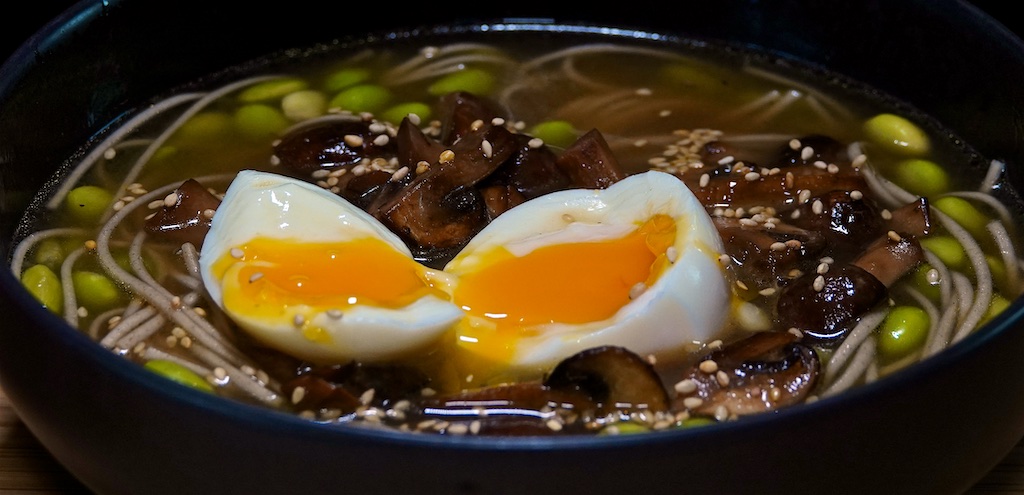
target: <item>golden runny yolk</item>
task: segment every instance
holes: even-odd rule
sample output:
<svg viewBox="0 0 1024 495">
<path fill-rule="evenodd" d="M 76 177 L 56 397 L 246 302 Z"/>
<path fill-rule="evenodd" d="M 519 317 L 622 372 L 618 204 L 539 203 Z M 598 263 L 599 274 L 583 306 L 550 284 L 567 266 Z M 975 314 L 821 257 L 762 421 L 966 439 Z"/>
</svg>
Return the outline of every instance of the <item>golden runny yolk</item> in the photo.
<svg viewBox="0 0 1024 495">
<path fill-rule="evenodd" d="M 630 293 L 637 284 L 652 285 L 668 264 L 665 253 L 673 245 L 676 235 L 676 221 L 665 214 L 657 214 L 624 237 L 600 241 L 567 243 L 544 246 L 518 258 L 502 247 L 486 255 L 490 258 L 482 269 L 462 276 L 454 293 L 454 302 L 470 314 L 491 319 L 499 329 L 518 328 L 555 322 L 573 324 L 601 321 L 609 318 L 630 301 Z"/>
<path fill-rule="evenodd" d="M 237 290 L 231 290 L 231 280 L 225 282 L 224 302 L 227 307 L 248 315 L 275 314 L 291 305 L 309 305 L 321 310 L 336 309 L 343 310 L 356 304 L 390 308 L 403 307 L 428 294 L 437 292 L 425 276 L 423 266 L 379 239 L 367 238 L 335 243 L 312 243 L 266 238 L 256 238 L 224 255 L 214 270 L 220 277 L 233 267 Z"/>
</svg>

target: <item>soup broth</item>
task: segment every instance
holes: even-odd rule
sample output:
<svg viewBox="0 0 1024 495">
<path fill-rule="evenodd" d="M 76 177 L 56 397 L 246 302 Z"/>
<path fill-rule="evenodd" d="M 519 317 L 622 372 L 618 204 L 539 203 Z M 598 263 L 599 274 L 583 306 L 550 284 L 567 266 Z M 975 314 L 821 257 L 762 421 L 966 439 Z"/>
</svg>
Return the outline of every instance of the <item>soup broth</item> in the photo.
<svg viewBox="0 0 1024 495">
<path fill-rule="evenodd" d="M 926 116 L 842 76 L 761 53 L 689 40 L 605 36 L 595 32 L 480 32 L 342 43 L 270 57 L 211 77 L 158 99 L 96 138 L 27 213 L 12 270 L 41 302 L 104 347 L 146 369 L 202 391 L 327 422 L 445 434 L 513 435 L 610 434 L 680 428 L 742 418 L 826 397 L 884 377 L 959 342 L 1020 294 L 1016 196 L 1002 181 L 1002 163 L 983 159 Z"/>
</svg>

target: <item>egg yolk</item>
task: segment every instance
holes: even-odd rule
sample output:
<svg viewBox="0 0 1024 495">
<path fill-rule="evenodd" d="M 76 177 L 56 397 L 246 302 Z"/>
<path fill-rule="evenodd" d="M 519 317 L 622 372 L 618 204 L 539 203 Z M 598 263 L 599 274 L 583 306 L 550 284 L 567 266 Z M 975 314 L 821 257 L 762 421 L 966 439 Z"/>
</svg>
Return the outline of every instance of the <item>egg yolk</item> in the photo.
<svg viewBox="0 0 1024 495">
<path fill-rule="evenodd" d="M 552 323 L 580 324 L 608 319 L 628 303 L 639 285 L 652 285 L 668 264 L 666 253 L 675 241 L 677 225 L 675 219 L 659 213 L 623 237 L 599 241 L 564 243 L 540 247 L 523 256 L 515 256 L 503 247 L 487 254 L 484 268 L 462 276 L 454 293 L 454 302 L 469 314 L 492 320 L 498 329 L 519 328 Z"/>
<path fill-rule="evenodd" d="M 322 310 L 349 308 L 358 304 L 389 308 L 403 307 L 426 295 L 441 292 L 434 288 L 421 265 L 381 240 L 369 238 L 333 243 L 312 243 L 266 238 L 256 238 L 226 254 L 218 263 L 215 272 L 222 278 L 228 273 L 224 286 L 224 303 L 227 308 L 248 315 L 278 315 L 288 306 L 307 305 Z"/>
</svg>

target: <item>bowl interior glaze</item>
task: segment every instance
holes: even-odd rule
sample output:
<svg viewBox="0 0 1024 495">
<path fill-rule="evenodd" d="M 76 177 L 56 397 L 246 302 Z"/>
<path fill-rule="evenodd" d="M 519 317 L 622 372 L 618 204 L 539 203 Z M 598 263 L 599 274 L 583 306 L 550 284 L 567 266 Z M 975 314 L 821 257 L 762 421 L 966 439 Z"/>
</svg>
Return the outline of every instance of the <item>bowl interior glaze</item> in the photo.
<svg viewBox="0 0 1024 495">
<path fill-rule="evenodd" d="M 34 435 L 77 477 L 97 493 L 315 493 L 331 491 L 438 493 L 610 493 L 640 490 L 647 493 L 785 491 L 809 494 L 825 488 L 838 493 L 897 492 L 955 493 L 963 491 L 995 465 L 1024 434 L 1024 369 L 1017 365 L 1024 346 L 1021 300 L 985 328 L 932 360 L 845 395 L 731 424 L 655 435 L 568 439 L 492 439 L 421 436 L 325 426 L 207 396 L 144 373 L 94 344 L 35 303 L 9 272 L 0 276 L 4 325 L 0 330 L 0 384 Z M 330 6 L 298 0 L 281 10 L 247 6 L 242 22 L 233 9 L 196 0 L 180 0 L 171 8 L 156 8 L 151 1 L 80 1 L 18 50 L 0 70 L 0 245 L 7 260 L 17 224 L 35 196 L 66 160 L 107 124 L 160 93 L 272 51 L 455 22 L 473 24 L 508 20 L 569 26 L 583 24 L 671 36 L 725 40 L 829 68 L 883 90 L 942 123 L 986 157 L 1006 161 L 1010 183 L 1021 189 L 1021 113 L 1024 103 L 1024 46 L 1013 34 L 969 5 L 954 1 L 873 1 L 840 3 L 790 0 L 681 3 L 686 15 L 666 14 L 657 2 L 640 0 L 627 9 L 582 9 L 530 1 L 456 9 L 381 12 L 373 5 Z"/>
</svg>

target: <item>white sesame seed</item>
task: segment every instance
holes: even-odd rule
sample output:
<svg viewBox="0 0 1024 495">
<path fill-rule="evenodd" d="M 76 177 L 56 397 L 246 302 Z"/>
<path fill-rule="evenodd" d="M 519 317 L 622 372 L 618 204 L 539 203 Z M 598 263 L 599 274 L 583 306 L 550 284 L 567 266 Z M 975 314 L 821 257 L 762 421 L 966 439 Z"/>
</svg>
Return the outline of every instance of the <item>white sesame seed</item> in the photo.
<svg viewBox="0 0 1024 495">
<path fill-rule="evenodd" d="M 665 251 L 666 259 L 671 263 L 675 263 L 678 258 L 678 253 L 677 249 L 673 246 L 669 246 Z"/>
<path fill-rule="evenodd" d="M 801 159 L 806 160 L 807 160 L 813 157 L 815 152 L 813 148 L 809 146 L 807 146 L 801 149 Z"/>
<path fill-rule="evenodd" d="M 253 283 L 263 278 L 264 274 L 261 272 L 254 272 L 249 278 L 249 283 Z"/>
<path fill-rule="evenodd" d="M 825 284 L 825 280 L 822 275 L 818 275 L 813 282 L 813 289 L 819 292 L 824 289 Z"/>
<path fill-rule="evenodd" d="M 364 145 L 364 140 L 362 136 L 351 134 L 343 136 L 343 140 L 345 144 L 351 147 L 360 147 Z"/>
<path fill-rule="evenodd" d="M 750 172 L 744 175 L 744 179 L 748 181 L 757 181 L 762 176 L 757 172 Z"/>
<path fill-rule="evenodd" d="M 792 150 L 796 150 L 800 149 L 802 145 L 799 139 L 792 139 L 789 141 L 789 145 Z"/>
<path fill-rule="evenodd" d="M 719 369 L 716 373 L 716 380 L 720 386 L 724 387 L 729 385 L 730 379 L 727 373 Z"/>
<path fill-rule="evenodd" d="M 703 400 L 698 397 L 689 397 L 683 400 L 683 404 L 686 408 L 690 409 L 694 409 L 698 408 L 703 404 Z"/>
<path fill-rule="evenodd" d="M 786 244 L 782 242 L 774 242 L 769 246 L 770 250 L 775 251 L 782 251 L 786 249 Z"/>
<path fill-rule="evenodd" d="M 299 386 L 292 390 L 291 399 L 292 404 L 297 404 L 302 401 L 306 393 L 306 388 Z"/>
<path fill-rule="evenodd" d="M 823 203 L 819 200 L 815 200 L 813 204 L 812 205 L 812 212 L 816 214 L 820 214 L 824 211 L 824 207 Z"/>
<path fill-rule="evenodd" d="M 244 252 L 242 249 L 235 247 L 236 248 L 231 248 L 230 253 L 230 254 L 233 258 L 240 259 L 244 256 Z"/>
<path fill-rule="evenodd" d="M 481 150 L 485 158 L 491 158 L 493 154 L 493 148 L 491 143 L 487 140 L 483 140 L 481 143 Z"/>
<path fill-rule="evenodd" d="M 706 173 L 700 176 L 699 183 L 699 187 L 704 188 L 702 187 L 707 187 L 710 181 L 710 175 Z"/>
<path fill-rule="evenodd" d="M 717 364 L 714 360 L 708 359 L 701 362 L 698 367 L 702 372 L 710 374 L 715 373 L 719 369 Z"/>
<path fill-rule="evenodd" d="M 674 390 L 681 394 L 688 394 L 692 393 L 697 390 L 697 385 L 695 381 L 691 379 L 685 379 L 678 382 L 674 385 Z"/>
<path fill-rule="evenodd" d="M 631 287 L 629 293 L 629 297 L 631 300 L 640 297 L 647 289 L 646 284 L 642 282 L 638 282 Z"/>
<path fill-rule="evenodd" d="M 304 316 L 300 314 L 296 314 L 293 318 L 293 325 L 297 327 L 301 327 L 303 326 L 305 322 L 305 318 Z"/>
<path fill-rule="evenodd" d="M 410 169 L 406 166 L 403 167 L 395 171 L 392 175 L 392 180 L 398 181 L 403 179 L 408 173 Z"/>
</svg>

